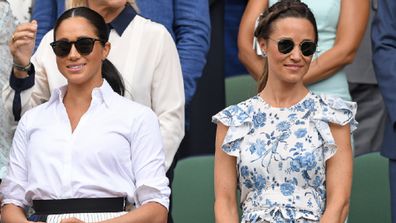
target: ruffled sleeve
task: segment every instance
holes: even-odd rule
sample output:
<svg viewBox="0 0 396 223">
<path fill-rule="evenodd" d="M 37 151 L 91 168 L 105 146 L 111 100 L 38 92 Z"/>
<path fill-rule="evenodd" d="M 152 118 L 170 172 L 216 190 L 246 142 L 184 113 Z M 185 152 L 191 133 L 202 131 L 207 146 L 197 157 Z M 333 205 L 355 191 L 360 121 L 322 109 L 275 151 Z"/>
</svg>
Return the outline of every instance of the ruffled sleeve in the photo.
<svg viewBox="0 0 396 223">
<path fill-rule="evenodd" d="M 313 121 L 319 133 L 322 137 L 324 141 L 324 155 L 325 161 L 331 157 L 335 154 L 337 146 L 336 147 L 335 141 L 331 133 L 329 123 L 337 124 L 343 126 L 349 124 L 350 126 L 351 134 L 357 127 L 357 122 L 355 119 L 357 108 L 357 103 L 353 102 L 346 101 L 338 97 L 326 95 L 320 95 L 320 101 L 319 106 L 313 117 Z"/>
<path fill-rule="evenodd" d="M 252 110 L 252 106 L 248 104 L 251 104 L 249 99 L 248 101 L 242 102 L 236 105 L 229 106 L 212 117 L 212 122 L 216 124 L 220 122 L 226 126 L 229 127 L 224 140 L 222 147 L 223 151 L 230 155 L 234 156 L 239 157 L 240 151 L 240 145 L 244 137 L 249 133 L 252 128 L 252 119 L 249 114 L 250 114 Z"/>
</svg>

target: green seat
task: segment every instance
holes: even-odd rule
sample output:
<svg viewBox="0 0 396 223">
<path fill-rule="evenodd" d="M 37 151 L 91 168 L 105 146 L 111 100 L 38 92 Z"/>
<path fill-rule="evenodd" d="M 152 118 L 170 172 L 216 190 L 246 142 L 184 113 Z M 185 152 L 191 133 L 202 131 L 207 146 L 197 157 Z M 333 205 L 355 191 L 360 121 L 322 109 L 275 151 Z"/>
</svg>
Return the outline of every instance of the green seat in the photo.
<svg viewBox="0 0 396 223">
<path fill-rule="evenodd" d="M 172 186 L 172 196 L 173 202 L 172 213 L 173 219 L 175 223 L 214 223 L 214 156 L 211 155 L 207 156 L 197 156 L 188 158 L 178 161 L 174 174 L 174 178 Z"/>
<path fill-rule="evenodd" d="M 225 78 L 225 86 L 226 106 L 236 104 L 249 98 L 257 94 L 257 86 L 256 81 L 248 74 L 244 74 L 246 75 L 241 75 L 229 77 Z"/>
<path fill-rule="evenodd" d="M 390 194 L 388 172 L 388 160 L 380 155 L 377 151 L 356 157 L 354 161 L 354 170 L 352 191 L 350 205 L 350 212 L 348 220 L 348 223 L 387 223 L 391 222 L 390 213 L 391 213 L 390 206 Z"/>
</svg>

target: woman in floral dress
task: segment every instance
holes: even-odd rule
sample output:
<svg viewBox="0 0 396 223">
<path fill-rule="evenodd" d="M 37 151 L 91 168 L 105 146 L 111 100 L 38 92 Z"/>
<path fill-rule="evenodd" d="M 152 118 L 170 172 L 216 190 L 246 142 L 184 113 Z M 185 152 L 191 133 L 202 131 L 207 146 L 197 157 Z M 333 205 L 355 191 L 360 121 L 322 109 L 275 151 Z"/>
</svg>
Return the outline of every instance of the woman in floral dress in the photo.
<svg viewBox="0 0 396 223">
<path fill-rule="evenodd" d="M 266 56 L 267 64 L 267 78 L 260 83 L 259 94 L 239 104 L 228 107 L 214 116 L 213 120 L 217 125 L 215 164 L 215 207 L 216 223 L 238 223 L 236 189 L 241 191 L 242 223 L 285 222 L 289 223 L 312 222 L 343 222 L 347 218 L 352 175 L 352 154 L 350 134 L 357 124 L 354 118 L 356 111 L 356 104 L 333 96 L 317 95 L 309 91 L 303 84 L 303 78 L 309 68 L 312 58 L 315 53 L 318 37 L 315 19 L 309 8 L 298 0 L 282 0 L 268 9 L 260 18 L 255 34 L 259 40 L 261 49 Z"/>
</svg>

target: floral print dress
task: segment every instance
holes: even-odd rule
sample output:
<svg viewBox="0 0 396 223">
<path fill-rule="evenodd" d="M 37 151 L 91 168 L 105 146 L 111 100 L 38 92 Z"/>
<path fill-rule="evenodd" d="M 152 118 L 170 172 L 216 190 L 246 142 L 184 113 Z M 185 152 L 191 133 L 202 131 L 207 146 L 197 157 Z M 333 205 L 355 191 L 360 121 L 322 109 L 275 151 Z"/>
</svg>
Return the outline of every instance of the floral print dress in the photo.
<svg viewBox="0 0 396 223">
<path fill-rule="evenodd" d="M 239 104 L 230 106 L 212 117 L 214 123 L 220 122 L 229 127 L 222 146 L 224 152 L 237 158 L 237 164 L 239 188 L 241 192 L 242 223 L 255 223 L 272 222 L 283 223 L 318 222 L 325 209 L 326 196 L 325 179 L 326 160 L 336 153 L 337 147 L 330 131 L 329 122 L 341 125 L 351 124 L 351 131 L 355 129 L 357 124 L 354 118 L 356 113 L 356 103 L 344 101 L 340 98 L 314 94 L 310 91 L 300 102 L 288 108 L 278 108 L 272 107 L 259 96 L 255 96 Z"/>
</svg>

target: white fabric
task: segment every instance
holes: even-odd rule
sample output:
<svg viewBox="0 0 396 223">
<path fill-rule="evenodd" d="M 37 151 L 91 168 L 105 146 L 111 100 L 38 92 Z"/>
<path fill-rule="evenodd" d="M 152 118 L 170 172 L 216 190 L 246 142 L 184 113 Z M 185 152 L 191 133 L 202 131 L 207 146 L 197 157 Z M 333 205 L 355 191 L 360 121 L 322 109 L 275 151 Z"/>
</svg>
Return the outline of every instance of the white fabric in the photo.
<svg viewBox="0 0 396 223">
<path fill-rule="evenodd" d="M 171 165 L 174 156 L 184 135 L 184 93 L 183 80 L 178 53 L 174 42 L 172 38 L 165 28 L 161 25 L 150 21 L 138 15 L 137 15 L 128 26 L 121 37 L 113 30 L 111 31 L 110 36 L 111 49 L 108 58 L 116 67 L 122 75 L 126 88 L 125 97 L 149 107 L 155 112 L 159 119 L 160 123 L 160 128 L 163 139 L 166 159 L 166 170 Z M 49 44 L 53 41 L 53 32 L 49 31 L 43 38 L 35 54 L 32 58 L 32 62 L 35 66 L 36 72 L 35 84 L 32 88 L 21 93 L 22 113 L 48 100 L 53 89 L 57 88 L 66 84 L 66 80 L 57 69 L 55 56 Z M 3 97 L 5 104 L 7 110 L 12 114 L 12 103 L 14 96 L 14 91 L 8 84 L 3 91 Z"/>
<path fill-rule="evenodd" d="M 56 89 L 48 102 L 27 111 L 18 124 L 10 154 L 8 172 L 0 187 L 3 198 L 3 205 L 10 203 L 20 206 L 31 206 L 32 200 L 51 199 L 85 198 L 106 197 L 120 197 L 127 196 L 129 203 L 135 203 L 137 207 L 150 201 L 157 202 L 168 208 L 170 191 L 165 173 L 164 155 L 157 117 L 149 108 L 133 102 L 120 96 L 113 91 L 105 80 L 102 87 L 94 89 L 90 107 L 80 120 L 77 127 L 72 131 L 63 101 L 63 97 L 66 88 Z"/>
<path fill-rule="evenodd" d="M 77 218 L 86 223 L 95 223 L 95 222 L 108 220 L 113 218 L 121 216 L 126 214 L 128 212 L 107 212 L 105 213 L 75 213 L 67 214 L 49 215 L 47 219 L 46 223 L 57 223 L 61 222 L 61 220 L 74 217 Z"/>
<path fill-rule="evenodd" d="M 14 14 L 15 19 L 17 19 L 18 23 L 22 23 L 29 22 L 29 21 L 31 17 L 31 12 L 32 0 L 8 0 L 8 1 L 10 4 L 12 10 L 13 16 Z"/>
</svg>

